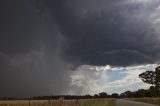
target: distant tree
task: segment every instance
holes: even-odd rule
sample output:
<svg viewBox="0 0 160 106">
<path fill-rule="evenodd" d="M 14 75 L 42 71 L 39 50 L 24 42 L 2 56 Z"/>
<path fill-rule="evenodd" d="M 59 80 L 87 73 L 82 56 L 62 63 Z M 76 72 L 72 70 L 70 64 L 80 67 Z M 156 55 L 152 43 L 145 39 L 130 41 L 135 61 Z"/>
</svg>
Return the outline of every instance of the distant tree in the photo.
<svg viewBox="0 0 160 106">
<path fill-rule="evenodd" d="M 99 93 L 100 98 L 106 98 L 108 96 L 106 92 L 103 92 Z"/>
<path fill-rule="evenodd" d="M 145 97 L 147 93 L 146 94 L 146 90 L 142 89 L 139 89 L 137 92 L 139 97 Z"/>
<path fill-rule="evenodd" d="M 133 97 L 133 93 L 131 91 L 128 91 L 124 92 L 125 97 Z"/>
<path fill-rule="evenodd" d="M 98 94 L 94 94 L 94 98 L 98 98 L 100 96 Z"/>
<path fill-rule="evenodd" d="M 160 67 L 159 65 L 156 69 L 155 67 L 155 71 L 147 71 L 140 74 L 139 76 L 143 82 L 150 84 L 155 85 L 155 91 L 159 93 L 160 91 Z"/>
<path fill-rule="evenodd" d="M 150 92 L 150 97 L 152 97 L 156 95 L 155 88 L 154 86 L 150 86 L 150 89 L 149 87 L 148 92 Z"/>
<path fill-rule="evenodd" d="M 154 91 L 155 87 L 154 86 L 150 86 L 149 90 L 152 91 Z"/>
<path fill-rule="evenodd" d="M 84 98 L 90 99 L 93 97 L 89 94 L 87 94 L 83 96 L 86 97 Z"/>
<path fill-rule="evenodd" d="M 121 93 L 120 96 L 122 98 L 126 97 L 125 96 L 125 93 Z"/>
<path fill-rule="evenodd" d="M 115 93 L 114 92 L 111 96 L 114 98 L 118 98 L 119 96 L 119 94 Z"/>
<path fill-rule="evenodd" d="M 160 91 L 160 66 L 156 68 L 155 71 L 155 76 L 156 74 L 155 81 L 155 85 L 157 86 L 155 86 L 158 91 Z"/>
</svg>

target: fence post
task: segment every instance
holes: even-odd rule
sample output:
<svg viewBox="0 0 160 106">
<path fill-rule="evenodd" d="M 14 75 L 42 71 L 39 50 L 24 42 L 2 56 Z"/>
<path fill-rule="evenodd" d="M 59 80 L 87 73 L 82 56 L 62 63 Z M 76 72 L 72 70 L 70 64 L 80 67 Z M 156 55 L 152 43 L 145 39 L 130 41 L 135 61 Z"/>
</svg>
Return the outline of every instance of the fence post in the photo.
<svg viewBox="0 0 160 106">
<path fill-rule="evenodd" d="M 76 98 L 76 106 L 78 106 L 78 98 Z"/>
<path fill-rule="evenodd" d="M 29 100 L 29 106 L 30 106 L 30 98 Z"/>
<path fill-rule="evenodd" d="M 51 97 L 49 97 L 49 106 L 51 106 Z"/>
</svg>

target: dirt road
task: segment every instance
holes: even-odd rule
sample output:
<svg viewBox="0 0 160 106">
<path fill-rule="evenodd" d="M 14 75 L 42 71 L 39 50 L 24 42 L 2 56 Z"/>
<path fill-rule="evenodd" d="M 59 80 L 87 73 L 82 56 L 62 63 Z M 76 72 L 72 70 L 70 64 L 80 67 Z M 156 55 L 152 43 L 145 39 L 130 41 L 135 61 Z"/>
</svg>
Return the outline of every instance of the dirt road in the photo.
<svg viewBox="0 0 160 106">
<path fill-rule="evenodd" d="M 132 101 L 121 99 L 120 99 L 116 101 L 116 106 L 159 106 L 157 105 L 148 104 L 139 102 Z"/>
</svg>

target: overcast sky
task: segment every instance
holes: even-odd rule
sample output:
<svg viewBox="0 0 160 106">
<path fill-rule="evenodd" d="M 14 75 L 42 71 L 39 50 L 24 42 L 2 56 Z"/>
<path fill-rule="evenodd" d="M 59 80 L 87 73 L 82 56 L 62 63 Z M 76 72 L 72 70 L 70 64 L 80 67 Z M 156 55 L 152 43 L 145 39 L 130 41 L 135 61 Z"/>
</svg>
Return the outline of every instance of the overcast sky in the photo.
<svg viewBox="0 0 160 106">
<path fill-rule="evenodd" d="M 93 94 L 101 92 L 106 92 L 110 94 L 115 92 L 120 93 L 130 89 L 132 91 L 143 88 L 149 88 L 149 85 L 143 83 L 138 77 L 139 74 L 147 70 L 153 70 L 159 64 L 160 50 L 160 4 L 160 0 L 0 0 L 0 81 L 1 85 L 0 90 L 0 97 L 27 97 L 43 95 L 66 94 Z"/>
</svg>

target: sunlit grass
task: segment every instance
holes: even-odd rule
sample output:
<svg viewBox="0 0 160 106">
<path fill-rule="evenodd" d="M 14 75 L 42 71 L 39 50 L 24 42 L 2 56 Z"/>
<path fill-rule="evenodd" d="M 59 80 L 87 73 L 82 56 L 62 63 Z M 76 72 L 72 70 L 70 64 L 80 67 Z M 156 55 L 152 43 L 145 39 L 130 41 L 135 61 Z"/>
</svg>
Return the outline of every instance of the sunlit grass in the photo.
<svg viewBox="0 0 160 106">
<path fill-rule="evenodd" d="M 80 101 L 80 102 L 78 106 L 113 106 L 115 102 L 115 100 L 111 99 L 100 99 L 98 100 L 84 100 Z"/>
<path fill-rule="evenodd" d="M 79 101 L 75 100 L 50 100 L 52 101 L 46 100 L 31 100 L 29 103 L 29 100 L 12 100 L 0 101 L 0 106 L 113 106 L 115 104 L 115 100 L 113 99 L 85 99 L 83 100 L 77 100 Z"/>
</svg>

